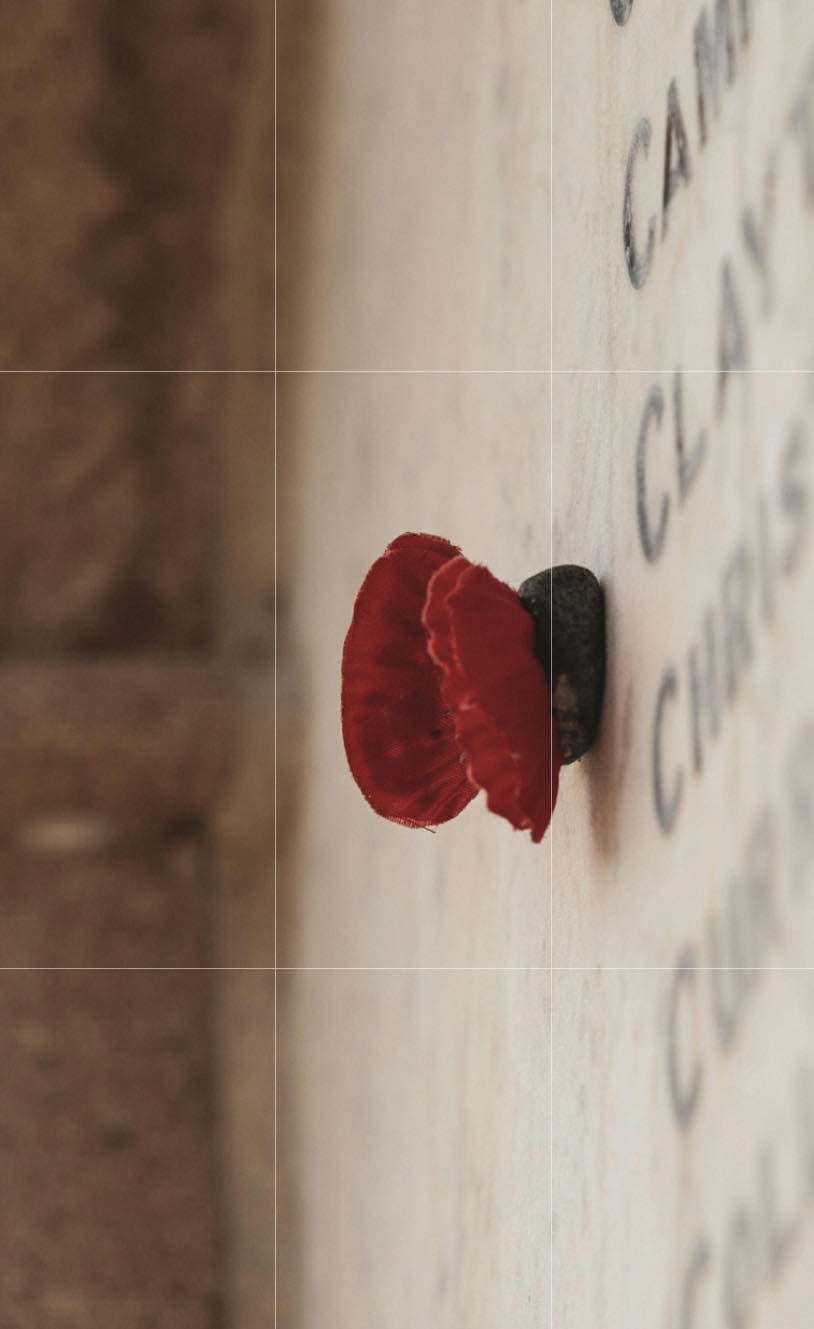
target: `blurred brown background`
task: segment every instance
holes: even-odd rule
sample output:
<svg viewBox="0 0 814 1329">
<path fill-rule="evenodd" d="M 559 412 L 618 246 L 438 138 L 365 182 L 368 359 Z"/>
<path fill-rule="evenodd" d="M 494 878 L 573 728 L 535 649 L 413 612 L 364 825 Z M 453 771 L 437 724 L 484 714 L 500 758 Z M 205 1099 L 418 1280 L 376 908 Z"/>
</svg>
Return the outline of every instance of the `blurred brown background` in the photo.
<svg viewBox="0 0 814 1329">
<path fill-rule="evenodd" d="M 8 0 L 0 14 L 3 188 L 0 194 L 0 675 L 0 891 L 0 1168 L 4 1181 L 0 1234 L 0 1323 L 10 1329 L 89 1326 L 194 1328 L 272 1324 L 274 1293 L 274 979 L 273 837 L 274 409 L 274 7 L 260 0 Z"/>
</svg>

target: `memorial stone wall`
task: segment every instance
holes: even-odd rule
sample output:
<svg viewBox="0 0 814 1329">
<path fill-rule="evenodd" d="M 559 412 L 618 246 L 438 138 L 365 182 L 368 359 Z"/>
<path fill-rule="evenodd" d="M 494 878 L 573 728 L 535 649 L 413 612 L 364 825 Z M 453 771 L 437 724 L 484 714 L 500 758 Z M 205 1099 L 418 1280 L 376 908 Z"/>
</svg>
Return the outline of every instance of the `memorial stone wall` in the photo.
<svg viewBox="0 0 814 1329">
<path fill-rule="evenodd" d="M 299 1322 L 310 1326 L 427 1325 L 749 1329 L 807 1325 L 814 1286 L 814 872 L 814 530 L 814 12 L 799 0 L 564 0 L 419 4 L 343 0 L 312 15 L 312 115 L 297 152 L 311 192 L 307 234 L 281 216 L 280 251 L 304 265 L 299 297 L 280 300 L 281 476 L 288 487 L 281 546 L 293 610 L 282 657 L 303 704 L 296 743 L 303 797 L 286 851 L 278 978 L 290 1057 L 278 1139 L 295 1184 L 290 1258 Z M 551 828 L 537 847 L 476 802 L 433 836 L 377 820 L 349 778 L 339 732 L 339 661 L 356 591 L 371 561 L 404 529 L 443 534 L 509 584 L 558 562 L 585 564 L 603 583 L 607 614 L 607 681 L 598 743 L 580 763 L 564 770 Z"/>
</svg>

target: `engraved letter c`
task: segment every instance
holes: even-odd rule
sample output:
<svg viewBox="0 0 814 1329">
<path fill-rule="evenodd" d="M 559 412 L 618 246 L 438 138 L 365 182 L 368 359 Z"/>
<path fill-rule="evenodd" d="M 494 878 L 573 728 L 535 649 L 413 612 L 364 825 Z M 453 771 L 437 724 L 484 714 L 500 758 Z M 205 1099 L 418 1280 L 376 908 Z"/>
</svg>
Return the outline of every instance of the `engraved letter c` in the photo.
<svg viewBox="0 0 814 1329">
<path fill-rule="evenodd" d="M 651 417 L 655 417 L 657 424 L 661 424 L 664 405 L 663 393 L 658 385 L 654 385 L 648 394 L 639 430 L 636 454 L 636 487 L 638 524 L 641 546 L 647 560 L 652 563 L 658 559 L 664 543 L 668 518 L 669 498 L 666 493 L 662 495 L 658 524 L 654 534 L 649 525 L 646 502 L 646 447 Z"/>
<path fill-rule="evenodd" d="M 688 945 L 682 952 L 674 974 L 669 1001 L 668 1032 L 668 1075 L 671 1100 L 677 1122 L 682 1129 L 687 1128 L 695 1112 L 699 1098 L 702 1074 L 700 1058 L 695 1058 L 691 1073 L 686 1080 L 681 1077 L 678 1062 L 678 1026 L 679 1001 L 682 991 L 687 991 L 695 983 L 696 963 L 694 949 Z"/>
<path fill-rule="evenodd" d="M 652 259 L 655 241 L 656 224 L 655 216 L 651 216 L 648 225 L 647 245 L 643 257 L 638 254 L 635 241 L 633 215 L 632 190 L 634 164 L 640 149 L 647 158 L 651 136 L 651 127 L 648 118 L 642 118 L 637 125 L 633 135 L 627 161 L 624 192 L 623 215 L 623 238 L 625 257 L 629 276 L 634 288 L 639 289 L 645 282 Z"/>
<path fill-rule="evenodd" d="M 669 833 L 674 826 L 683 790 L 683 772 L 679 769 L 674 776 L 672 792 L 668 800 L 665 794 L 662 767 L 662 752 L 661 735 L 665 704 L 669 698 L 675 698 L 678 691 L 678 680 L 675 670 L 669 666 L 662 678 L 657 698 L 654 720 L 652 748 L 652 771 L 653 793 L 657 818 L 662 831 Z"/>
</svg>

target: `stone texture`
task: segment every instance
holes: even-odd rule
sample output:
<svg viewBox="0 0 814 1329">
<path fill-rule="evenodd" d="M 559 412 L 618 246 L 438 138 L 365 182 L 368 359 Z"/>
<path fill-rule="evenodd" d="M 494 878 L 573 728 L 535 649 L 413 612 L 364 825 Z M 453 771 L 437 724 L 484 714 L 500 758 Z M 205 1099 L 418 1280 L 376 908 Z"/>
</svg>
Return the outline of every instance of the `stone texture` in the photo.
<svg viewBox="0 0 814 1329">
<path fill-rule="evenodd" d="M 240 444 L 239 411 L 224 416 L 230 381 L 197 371 L 231 369 L 258 332 L 229 286 L 232 236 L 243 227 L 266 235 L 274 206 L 265 196 L 262 228 L 249 165 L 237 161 L 248 117 L 246 85 L 261 86 L 269 107 L 274 80 L 260 78 L 250 40 L 260 7 L 247 0 L 152 0 L 131 7 L 112 0 L 12 0 L 0 19 L 0 70 L 6 91 L 0 134 L 4 179 L 0 210 L 0 653 L 4 813 L 0 820 L 0 890 L 3 902 L 0 989 L 0 1169 L 4 1178 L 0 1320 L 11 1329 L 112 1325 L 126 1329 L 215 1329 L 225 1323 L 236 1247 L 227 1266 L 216 1078 L 215 883 L 211 814 L 228 774 L 226 752 L 233 725 L 223 671 L 212 673 L 220 616 L 223 457 Z"/>
<path fill-rule="evenodd" d="M 13 5 L 3 20 L 2 67 L 11 98 L 0 129 L 4 166 L 0 292 L 5 313 L 0 368 L 27 372 L 4 374 L 0 387 L 0 646 L 27 651 L 59 647 L 124 650 L 152 646 L 197 646 L 212 639 L 219 486 L 217 418 L 223 381 L 194 375 L 132 372 L 228 368 L 231 349 L 224 302 L 224 222 L 251 14 L 245 0 L 174 0 L 131 7 L 97 0 L 57 0 L 56 4 Z M 59 377 L 54 370 L 103 370 L 103 375 Z"/>
<path fill-rule="evenodd" d="M 214 1329 L 220 1321 L 218 1235 L 214 1209 L 213 1094 L 209 1062 L 209 981 L 207 973 L 80 973 L 26 972 L 0 975 L 0 1040 L 4 1073 L 0 1096 L 0 1149 L 4 1158 L 4 1198 L 0 1226 L 4 1255 L 0 1281 L 3 1322 L 11 1328 L 75 1329 L 92 1324 L 114 1324 L 122 1329 Z"/>
<path fill-rule="evenodd" d="M 278 252 L 282 272 L 301 274 L 295 288 L 281 286 L 278 310 L 281 364 L 286 369 L 351 370 L 452 370 L 539 369 L 548 366 L 549 161 L 548 3 L 496 6 L 476 0 L 421 1 L 408 10 L 398 4 L 351 0 L 340 7 L 311 0 L 304 7 L 300 45 L 283 30 L 287 57 L 280 93 L 292 92 L 314 132 L 286 129 L 279 139 L 281 163 L 297 151 L 299 170 L 310 188 L 309 218 L 303 235 L 297 210 L 282 208 Z"/>
<path fill-rule="evenodd" d="M 99 0 L 40 2 L 7 6 L 3 22 L 3 77 L 12 94 L 0 134 L 6 173 L 2 212 L 6 240 L 0 271 L 5 333 L 0 364 L 11 369 L 217 367 L 217 304 L 212 299 L 221 200 L 249 10 L 243 0 L 173 0 L 130 7 Z"/>
<path fill-rule="evenodd" d="M 737 33 L 731 82 L 719 47 L 720 102 L 699 148 L 694 33 L 724 16 L 726 4 L 634 1 L 621 28 L 607 4 L 532 6 L 405 7 L 341 0 L 326 22 L 312 229 L 290 367 L 353 370 L 289 383 L 280 473 L 290 486 L 282 593 L 293 608 L 286 654 L 302 690 L 304 723 L 290 737 L 302 760 L 303 798 L 289 822 L 284 896 L 293 901 L 283 957 L 310 970 L 286 976 L 282 1000 L 291 1051 L 285 1134 L 292 1324 L 529 1324 L 583 1326 L 642 1324 L 806 1325 L 810 1316 L 812 1220 L 811 968 L 814 939 L 814 722 L 811 715 L 812 446 L 810 295 L 812 24 L 810 5 L 729 4 L 734 23 L 751 14 L 749 41 Z M 536 853 L 476 804 L 432 837 L 375 820 L 349 780 L 340 743 L 338 662 L 355 592 L 372 560 L 404 529 L 444 534 L 512 584 L 556 562 L 590 567 L 606 591 L 608 666 L 599 737 L 585 759 L 564 771 L 551 829 Z M 623 194 L 628 147 L 641 116 L 651 119 L 650 153 L 637 161 L 635 220 L 641 236 L 654 216 L 653 270 L 638 290 L 625 272 Z M 663 219 L 665 117 L 675 77 L 690 137 L 691 171 Z M 513 1002 L 487 967 L 547 966 L 540 993 Z M 715 709 L 703 684 L 707 616 L 712 615 L 718 652 Z M 698 1073 L 700 1111 L 676 1121 L 674 1080 L 687 1096 Z M 547 369 L 560 372 L 544 374 L 412 374 L 412 369 Z M 654 523 L 666 512 L 664 551 L 641 539 L 641 511 Z M 552 1160 L 552 1209 L 541 1201 L 540 1141 Z M 553 71 L 553 155 L 546 124 L 548 61 Z M 723 302 L 730 283 L 738 295 L 743 338 Z M 658 402 L 637 468 L 647 398 Z M 541 211 L 552 200 L 553 272 Z M 653 727 L 659 689 L 666 677 L 664 729 Z M 654 805 L 681 788 L 679 817 Z"/>
<path fill-rule="evenodd" d="M 93 825 L 76 821 L 46 835 L 44 822 L 22 845 L 5 844 L 0 852 L 0 890 L 3 912 L 0 966 L 65 967 L 193 967 L 212 964 L 213 872 L 205 839 L 197 832 L 181 828 L 161 839 L 112 842 L 92 838 Z"/>
<path fill-rule="evenodd" d="M 205 823 L 226 786 L 236 735 L 236 717 L 226 674 L 202 662 L 120 660 L 0 665 L 0 775 L 9 790 L 0 821 L 0 830 L 67 815 L 107 821 L 114 835 L 120 828 L 149 827 L 159 831 L 172 823 Z"/>
</svg>

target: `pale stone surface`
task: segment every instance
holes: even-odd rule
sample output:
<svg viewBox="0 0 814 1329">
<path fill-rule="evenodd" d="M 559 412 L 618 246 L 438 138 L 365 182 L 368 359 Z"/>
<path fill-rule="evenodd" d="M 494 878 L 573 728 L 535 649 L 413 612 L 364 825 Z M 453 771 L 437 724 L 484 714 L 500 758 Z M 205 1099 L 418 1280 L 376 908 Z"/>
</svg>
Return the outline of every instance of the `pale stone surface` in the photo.
<svg viewBox="0 0 814 1329">
<path fill-rule="evenodd" d="M 791 373 L 718 376 L 722 351 L 735 370 L 808 368 L 812 253 L 801 113 L 788 117 L 807 88 L 814 20 L 798 0 L 777 13 L 753 0 L 749 44 L 740 41 L 740 0 L 732 0 L 735 71 L 700 151 L 692 33 L 705 7 L 634 2 L 627 26 L 615 25 L 608 4 L 554 3 L 553 355 L 555 375 L 322 374 L 287 382 L 280 444 L 285 498 L 283 696 L 297 695 L 299 811 L 285 823 L 283 964 L 333 969 L 282 976 L 287 1091 L 281 1137 L 291 1324 L 546 1324 L 576 1326 L 803 1326 L 809 1317 L 812 1240 L 810 1037 L 813 959 L 814 735 L 808 706 L 813 663 L 811 516 L 813 399 L 808 377 Z M 512 584 L 554 562 L 584 563 L 602 579 L 608 601 L 608 683 L 598 744 L 584 761 L 564 772 L 552 829 L 538 850 L 476 803 L 432 838 L 378 821 L 346 773 L 339 726 L 339 661 L 354 594 L 369 564 L 395 535 L 411 528 L 445 535 Z M 427 152 L 428 78 L 461 59 L 472 29 L 446 5 L 430 24 L 359 3 L 344 5 L 328 46 L 307 291 L 291 368 L 547 368 L 549 288 L 536 282 L 547 261 L 522 172 L 498 195 L 492 169 L 465 224 L 455 225 L 476 118 L 448 114 L 458 173 Z M 624 167 L 640 117 L 651 120 L 649 152 L 634 161 L 632 209 L 639 242 L 656 212 L 653 264 L 639 290 L 629 282 L 623 245 Z M 548 64 L 548 15 L 517 4 L 508 23 L 535 37 L 512 65 L 511 86 L 522 103 Z M 686 124 L 691 176 L 674 191 L 663 235 L 665 107 L 674 76 Z M 715 644 L 717 732 L 699 692 L 700 769 L 694 759 L 691 651 L 702 680 L 708 612 Z M 533 264 L 514 246 L 524 290 L 496 281 L 502 208 L 521 237 L 535 235 Z M 545 96 L 537 96 L 531 156 L 546 198 Z M 554 973 L 418 973 L 422 966 L 546 966 Z M 488 88 L 494 53 L 468 54 L 463 84 Z M 680 367 L 684 489 L 676 440 L 674 374 Z M 549 1128 L 553 1145 L 553 1226 L 547 1199 Z M 489 164 L 498 132 L 492 122 L 482 135 Z M 486 1162 L 482 1193 L 473 1182 L 473 1159 Z M 691 470 L 702 429 L 706 455 Z M 670 501 L 661 545 L 661 498 Z"/>
<path fill-rule="evenodd" d="M 424 1325 L 486 1329 L 507 1323 L 522 1329 L 546 1329 L 549 1323 L 549 1092 L 547 1043 L 549 976 L 543 973 L 389 973 L 281 975 L 283 998 L 292 1008 L 298 1055 L 293 1115 L 280 1118 L 280 1146 L 284 1157 L 293 1140 L 298 1156 L 299 1320 L 310 1329 L 369 1329 L 385 1323 L 395 1329 Z"/>
<path fill-rule="evenodd" d="M 558 974 L 554 990 L 553 1227 L 553 1324 L 582 1329 L 614 1329 L 621 1324 L 687 1326 L 803 1326 L 809 1322 L 814 1233 L 812 1177 L 814 1094 L 811 1024 L 814 1011 L 814 974 L 793 972 L 755 974 L 726 1047 L 720 1045 L 722 1029 L 711 1000 L 710 975 L 701 975 L 679 995 L 675 1039 L 670 1038 L 672 974 Z M 685 1088 L 697 1078 L 696 1106 L 684 1127 L 677 1123 L 670 1087 L 671 1050 L 674 1046 L 680 1084 Z M 732 975 L 722 976 L 727 1001 Z"/>
<path fill-rule="evenodd" d="M 487 0 L 422 0 L 414 5 L 351 0 L 338 6 L 313 6 L 309 63 L 298 66 L 308 81 L 303 103 L 320 102 L 320 125 L 310 151 L 300 146 L 299 171 L 314 175 L 308 225 L 312 239 L 307 255 L 300 248 L 301 217 L 288 224 L 284 193 L 279 255 L 284 272 L 293 260 L 301 266 L 307 302 L 305 315 L 283 286 L 279 310 L 281 364 L 288 369 L 536 369 L 548 366 L 550 232 L 547 183 L 549 151 L 549 4 L 494 5 Z M 305 345 L 292 347 L 292 326 L 305 318 Z M 287 137 L 281 137 L 280 153 L 288 154 Z M 299 187 L 292 171 L 286 188 Z"/>
<path fill-rule="evenodd" d="M 481 797 L 434 835 L 385 822 L 370 810 L 347 770 L 340 732 L 340 659 L 356 591 L 370 563 L 399 532 L 412 529 L 444 534 L 512 585 L 550 563 L 549 394 L 545 376 L 324 375 L 298 384 L 302 424 L 295 449 L 283 436 L 284 480 L 296 474 L 284 511 L 284 567 L 298 594 L 285 612 L 280 667 L 283 724 L 296 676 L 301 727 L 286 730 L 285 771 L 297 771 L 301 800 L 297 816 L 281 823 L 279 956 L 283 966 L 334 966 L 326 971 L 280 974 L 280 1280 L 284 1324 L 356 1329 L 377 1325 L 547 1326 L 549 1293 L 548 1076 L 548 850 L 486 810 Z M 425 966 L 537 966 L 530 972 L 425 972 Z M 362 973 L 338 972 L 336 967 L 364 966 Z"/>
<path fill-rule="evenodd" d="M 728 386 L 723 415 L 716 417 L 717 382 L 712 375 L 686 377 L 682 386 L 685 451 L 695 449 L 701 428 L 707 431 L 706 453 L 681 504 L 674 437 L 672 376 L 565 376 L 554 382 L 555 435 L 562 440 L 567 419 L 574 451 L 555 453 L 554 480 L 554 562 L 583 559 L 606 585 L 609 674 L 598 746 L 566 774 L 550 835 L 554 916 L 552 952 L 555 965 L 673 965 L 685 944 L 697 946 L 699 964 L 811 964 L 814 959 L 814 913 L 803 883 L 810 878 L 812 838 L 812 680 L 814 642 L 808 623 L 814 585 L 810 524 L 814 460 L 811 380 L 791 375 L 742 376 Z M 660 555 L 649 562 L 642 549 L 637 511 L 636 448 L 645 404 L 654 387 L 664 394 L 662 425 L 652 416 L 644 447 L 646 524 L 655 540 L 665 496 L 669 504 Z M 691 652 L 700 682 L 706 677 L 707 621 L 711 615 L 718 734 L 712 734 L 707 703 L 693 704 Z M 663 809 L 672 828 L 662 828 L 654 792 L 656 766 L 661 771 Z M 676 680 L 658 723 L 657 700 L 670 668 Z M 695 770 L 693 716 L 698 713 L 701 770 Z M 728 920 L 741 919 L 733 939 Z"/>
<path fill-rule="evenodd" d="M 573 369 L 715 367 L 719 353 L 722 266 L 728 261 L 744 331 L 745 363 L 751 367 L 808 368 L 811 363 L 809 293 L 814 275 L 814 252 L 810 242 L 814 181 L 806 136 L 814 119 L 814 14 L 805 0 L 777 6 L 762 0 L 750 0 L 749 40 L 744 44 L 741 0 L 730 0 L 733 77 L 727 82 L 725 56 L 719 56 L 719 112 L 703 80 L 706 140 L 701 147 L 694 32 L 704 12 L 711 45 L 714 41 L 714 3 L 674 5 L 635 2 L 624 28 L 615 24 L 608 4 L 553 0 L 553 359 L 555 367 Z M 652 258 L 641 288 L 635 289 L 628 275 L 623 238 L 626 167 L 637 125 L 645 118 L 650 124 L 649 150 L 635 153 L 631 201 L 636 249 L 644 260 L 651 218 L 655 229 Z M 680 176 L 668 202 L 666 232 L 663 208 L 668 91 L 673 79 L 685 133 L 688 178 Z M 744 235 L 744 214 L 749 213 L 769 284 Z M 669 167 L 677 166 L 677 150 L 672 148 Z"/>
<path fill-rule="evenodd" d="M 281 939 L 280 963 L 314 965 L 545 965 L 549 913 L 548 850 L 486 810 L 482 796 L 433 834 L 383 821 L 368 806 L 349 773 L 342 745 L 340 721 L 340 658 L 357 591 L 370 565 L 402 531 L 425 531 L 452 539 L 472 561 L 485 563 L 495 575 L 513 585 L 551 562 L 548 439 L 550 404 L 543 376 L 347 376 L 312 378 L 299 442 L 297 498 L 292 510 L 292 578 L 299 589 L 287 642 L 300 653 L 298 668 L 304 691 L 304 718 L 298 746 L 306 780 L 298 830 L 295 936 Z"/>
</svg>

